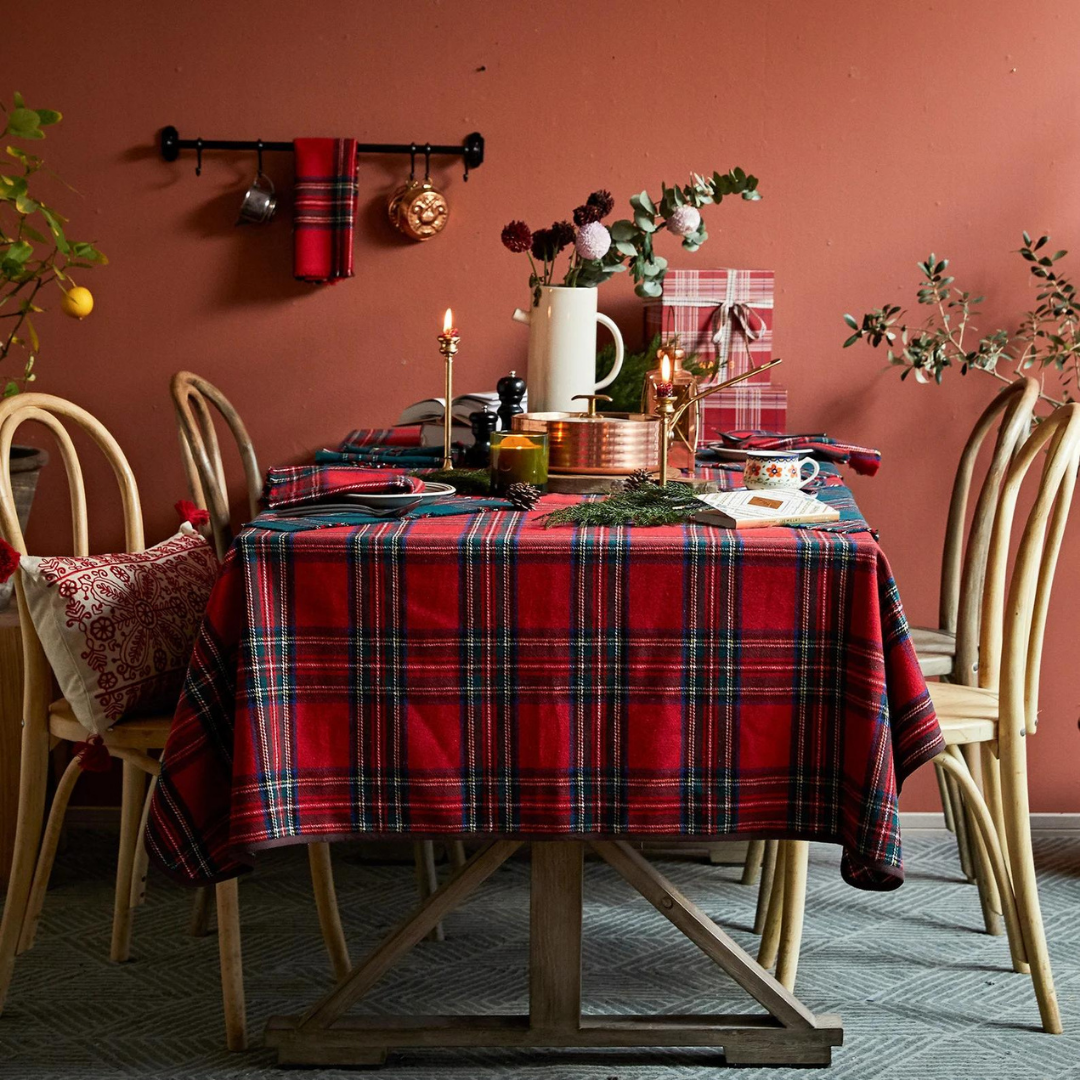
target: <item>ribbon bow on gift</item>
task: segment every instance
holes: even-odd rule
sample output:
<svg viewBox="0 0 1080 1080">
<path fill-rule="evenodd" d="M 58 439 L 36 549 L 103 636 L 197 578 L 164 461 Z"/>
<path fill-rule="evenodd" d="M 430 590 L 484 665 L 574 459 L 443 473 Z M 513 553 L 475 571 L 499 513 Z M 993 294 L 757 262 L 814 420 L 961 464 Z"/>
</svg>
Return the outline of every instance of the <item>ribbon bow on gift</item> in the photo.
<svg viewBox="0 0 1080 1080">
<path fill-rule="evenodd" d="M 748 345 L 760 338 L 765 328 L 764 321 L 751 305 L 745 288 L 736 288 L 737 274 L 729 273 L 726 283 L 726 295 L 718 304 L 713 313 L 714 332 L 712 338 L 717 347 L 717 373 L 723 372 L 727 364 L 733 330 L 738 328 Z"/>
</svg>

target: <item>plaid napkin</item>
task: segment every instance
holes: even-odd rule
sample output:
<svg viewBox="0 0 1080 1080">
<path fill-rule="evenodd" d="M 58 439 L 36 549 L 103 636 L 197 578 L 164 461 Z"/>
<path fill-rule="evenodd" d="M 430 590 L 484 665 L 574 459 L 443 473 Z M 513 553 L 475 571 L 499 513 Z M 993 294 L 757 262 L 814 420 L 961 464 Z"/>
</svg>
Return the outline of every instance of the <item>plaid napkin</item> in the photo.
<svg viewBox="0 0 1080 1080">
<path fill-rule="evenodd" d="M 285 518 L 262 515 L 244 527 L 280 532 L 299 532 L 333 527 L 385 523 L 403 519 L 452 516 L 478 513 L 489 510 L 511 511 L 515 508 L 509 501 L 495 498 L 463 497 L 450 497 L 445 500 L 425 502 L 393 517 L 367 514 L 360 510 L 306 517 L 301 515 Z"/>
<path fill-rule="evenodd" d="M 358 492 L 373 494 L 385 494 L 415 492 L 423 489 L 423 480 L 406 475 L 402 470 L 364 468 L 359 465 L 317 465 L 276 467 L 268 470 L 263 496 L 264 506 L 271 509 L 313 502 L 332 496 Z"/>
<path fill-rule="evenodd" d="M 792 450 L 805 451 L 815 458 L 824 461 L 850 465 L 857 473 L 873 476 L 880 467 L 881 455 L 879 450 L 835 440 L 822 433 L 816 434 L 782 434 L 773 432 L 753 430 L 723 432 L 717 445 L 729 449 L 752 450 Z"/>
<path fill-rule="evenodd" d="M 350 462 L 378 466 L 389 464 L 407 469 L 438 468 L 442 465 L 443 455 L 442 446 L 421 446 L 421 429 L 419 425 L 387 429 L 358 429 L 351 432 L 342 442 L 336 450 L 324 449 L 316 452 L 316 463 L 343 463 Z"/>
<path fill-rule="evenodd" d="M 360 451 L 366 448 L 395 447 L 421 447 L 421 425 L 411 425 L 386 429 L 355 429 L 344 439 L 338 449 L 342 452 Z"/>
<path fill-rule="evenodd" d="M 315 283 L 326 283 L 353 276 L 353 231 L 357 200 L 355 139 L 299 138 L 294 140 L 296 180 L 294 202 L 294 278 Z"/>
</svg>

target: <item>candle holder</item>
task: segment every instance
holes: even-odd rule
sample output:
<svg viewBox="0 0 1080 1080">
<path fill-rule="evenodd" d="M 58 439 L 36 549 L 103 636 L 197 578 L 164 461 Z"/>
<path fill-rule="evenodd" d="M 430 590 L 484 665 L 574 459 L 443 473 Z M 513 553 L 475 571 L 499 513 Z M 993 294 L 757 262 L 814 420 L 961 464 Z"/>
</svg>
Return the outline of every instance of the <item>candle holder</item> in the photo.
<svg viewBox="0 0 1080 1080">
<path fill-rule="evenodd" d="M 668 481 L 668 452 L 673 432 L 680 418 L 686 410 L 704 398 L 741 382 L 782 363 L 782 358 L 777 358 L 767 364 L 755 367 L 739 375 L 690 396 L 677 408 L 675 407 L 674 386 L 669 382 L 657 384 L 656 413 L 660 417 L 659 433 L 660 444 L 659 477 L 660 486 L 664 487 Z"/>
<path fill-rule="evenodd" d="M 523 483 L 532 485 L 542 493 L 547 491 L 549 446 L 547 433 L 514 431 L 494 432 L 491 441 L 491 466 L 492 492 L 497 495 L 503 495 L 515 484 Z"/>
<path fill-rule="evenodd" d="M 444 420 L 444 448 L 442 468 L 448 470 L 453 468 L 453 461 L 451 445 L 452 439 L 453 361 L 460 342 L 460 336 L 456 328 L 447 324 L 438 336 L 439 348 L 444 359 L 445 371 L 445 380 L 444 389 L 445 397 Z"/>
</svg>

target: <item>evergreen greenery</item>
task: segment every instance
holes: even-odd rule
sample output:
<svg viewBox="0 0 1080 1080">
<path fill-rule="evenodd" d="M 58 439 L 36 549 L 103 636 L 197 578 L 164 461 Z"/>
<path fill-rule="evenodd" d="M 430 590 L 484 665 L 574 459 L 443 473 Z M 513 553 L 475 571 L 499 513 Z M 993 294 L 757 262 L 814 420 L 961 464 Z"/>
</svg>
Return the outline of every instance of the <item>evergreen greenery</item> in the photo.
<svg viewBox="0 0 1080 1080">
<path fill-rule="evenodd" d="M 685 485 L 670 483 L 664 488 L 652 482 L 635 489 L 616 493 L 602 500 L 587 500 L 549 513 L 542 518 L 546 527 L 564 524 L 574 524 L 586 526 L 614 526 L 623 525 L 656 526 L 678 524 L 689 520 L 692 515 L 701 511 L 702 506 Z"/>
</svg>

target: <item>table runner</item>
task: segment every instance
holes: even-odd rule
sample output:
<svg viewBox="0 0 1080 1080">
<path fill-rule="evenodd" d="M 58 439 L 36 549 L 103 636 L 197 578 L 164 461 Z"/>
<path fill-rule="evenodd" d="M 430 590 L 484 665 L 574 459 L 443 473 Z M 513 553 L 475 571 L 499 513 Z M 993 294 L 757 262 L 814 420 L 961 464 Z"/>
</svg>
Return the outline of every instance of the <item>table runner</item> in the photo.
<svg viewBox="0 0 1080 1080">
<path fill-rule="evenodd" d="M 696 524 L 658 528 L 544 528 L 538 517 L 569 498 L 548 495 L 533 513 L 495 512 L 289 533 L 244 529 L 228 554 L 207 611 L 165 754 L 148 826 L 148 848 L 159 867 L 192 884 L 218 880 L 243 870 L 261 846 L 358 834 L 683 837 L 798 837 L 842 843 L 844 877 L 861 888 L 894 888 L 903 878 L 897 797 L 904 776 L 941 749 L 941 738 L 886 559 L 871 535 L 770 528 L 741 533 Z"/>
</svg>

